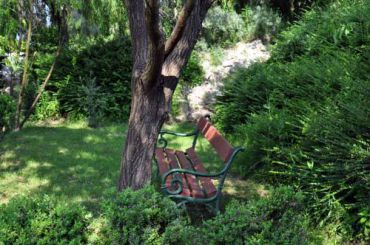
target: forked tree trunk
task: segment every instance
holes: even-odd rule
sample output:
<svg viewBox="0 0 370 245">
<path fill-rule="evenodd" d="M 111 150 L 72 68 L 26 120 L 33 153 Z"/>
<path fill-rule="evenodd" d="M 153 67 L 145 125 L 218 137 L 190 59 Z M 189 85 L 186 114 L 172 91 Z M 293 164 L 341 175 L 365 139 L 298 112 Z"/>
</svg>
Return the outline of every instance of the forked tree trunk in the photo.
<svg viewBox="0 0 370 245">
<path fill-rule="evenodd" d="M 187 0 L 179 16 L 176 24 L 169 39 L 165 42 L 160 20 L 160 0 L 125 0 L 129 15 L 130 28 L 133 45 L 134 62 L 131 86 L 132 92 L 132 101 L 127 136 L 122 159 L 118 190 L 120 191 L 128 187 L 135 189 L 141 188 L 151 180 L 151 166 L 154 150 L 160 129 L 170 113 L 172 96 L 179 80 L 180 75 L 190 56 L 199 35 L 203 21 L 208 10 L 214 0 Z"/>
</svg>

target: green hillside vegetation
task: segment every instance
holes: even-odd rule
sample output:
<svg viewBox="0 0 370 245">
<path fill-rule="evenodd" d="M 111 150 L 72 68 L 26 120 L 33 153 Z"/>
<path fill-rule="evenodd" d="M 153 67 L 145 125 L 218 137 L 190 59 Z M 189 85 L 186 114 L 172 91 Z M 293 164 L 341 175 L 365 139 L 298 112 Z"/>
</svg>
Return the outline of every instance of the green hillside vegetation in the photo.
<svg viewBox="0 0 370 245">
<path fill-rule="evenodd" d="M 247 177 L 266 180 L 270 183 L 295 185 L 311 197 L 310 208 L 314 217 L 320 225 L 337 223 L 337 228 L 346 234 L 356 233 L 368 236 L 370 165 L 370 123 L 370 86 L 369 67 L 370 21 L 368 17 L 370 6 L 367 1 L 337 1 L 324 10 L 316 9 L 306 12 L 301 20 L 280 34 L 273 48 L 271 60 L 265 64 L 258 64 L 249 69 L 240 69 L 227 80 L 222 95 L 219 99 L 215 114 L 218 126 L 235 138 L 235 143 L 244 144 L 247 150 L 238 163 L 239 173 Z"/>
</svg>

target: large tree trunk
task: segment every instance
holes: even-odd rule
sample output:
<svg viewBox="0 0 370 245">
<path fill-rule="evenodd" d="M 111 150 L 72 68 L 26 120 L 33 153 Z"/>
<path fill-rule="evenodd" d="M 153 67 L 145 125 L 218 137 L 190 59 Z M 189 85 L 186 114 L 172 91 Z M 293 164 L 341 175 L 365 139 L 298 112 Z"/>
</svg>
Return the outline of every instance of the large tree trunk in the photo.
<svg viewBox="0 0 370 245">
<path fill-rule="evenodd" d="M 129 187 L 136 189 L 142 188 L 151 178 L 151 166 L 154 150 L 159 132 L 164 122 L 168 118 L 173 94 L 179 80 L 180 75 L 190 56 L 199 35 L 204 18 L 214 0 L 187 0 L 179 16 L 170 38 L 165 43 L 160 21 L 160 0 L 125 0 L 129 15 L 130 28 L 133 45 L 134 62 L 132 80 L 132 101 L 127 136 L 121 164 L 120 176 L 118 186 L 119 191 Z"/>
<path fill-rule="evenodd" d="M 127 135 L 122 162 L 121 174 L 119 182 L 119 191 L 128 186 L 134 189 L 138 189 L 142 187 L 144 182 L 145 183 L 149 182 L 151 178 L 151 164 L 149 164 L 152 159 L 154 149 L 159 132 L 168 115 L 166 111 L 166 101 L 162 86 L 157 86 L 151 90 L 147 95 L 141 90 L 136 90 L 132 102 Z"/>
</svg>

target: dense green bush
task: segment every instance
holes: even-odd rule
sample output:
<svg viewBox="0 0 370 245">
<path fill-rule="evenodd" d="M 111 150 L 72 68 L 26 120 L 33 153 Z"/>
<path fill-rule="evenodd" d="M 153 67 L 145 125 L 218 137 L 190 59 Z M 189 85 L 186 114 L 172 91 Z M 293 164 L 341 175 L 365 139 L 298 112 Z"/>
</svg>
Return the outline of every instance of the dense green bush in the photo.
<svg viewBox="0 0 370 245">
<path fill-rule="evenodd" d="M 231 10 L 225 10 L 218 6 L 216 6 L 209 10 L 209 11 L 205 20 L 204 19 L 202 34 L 208 45 L 214 45 L 227 46 L 234 43 L 238 41 L 244 36 L 245 32 L 244 24 L 243 20 L 235 11 Z"/>
<path fill-rule="evenodd" d="M 273 48 L 272 57 L 277 60 L 290 61 L 299 56 L 306 55 L 311 57 L 315 57 L 327 52 L 339 50 L 348 51 L 349 49 L 356 53 L 367 55 L 369 38 L 368 34 L 370 28 L 368 15 L 370 6 L 368 2 L 361 0 L 357 0 L 350 2 L 341 0 L 334 3 L 325 9 L 324 14 L 320 9 L 316 9 L 306 12 L 302 19 L 296 24 L 292 26 L 282 33 L 277 40 L 277 44 Z"/>
<path fill-rule="evenodd" d="M 106 224 L 102 231 L 102 240 L 104 244 L 157 244 L 161 242 L 162 238 L 162 234 L 170 223 L 178 219 L 180 214 L 174 202 L 158 193 L 153 187 L 150 186 L 136 191 L 128 189 L 121 193 L 117 194 L 112 198 L 106 201 L 103 206 L 103 216 L 106 220 Z"/>
<path fill-rule="evenodd" d="M 277 9 L 282 13 L 285 18 L 289 19 L 293 19 L 297 17 L 299 15 L 306 9 L 312 6 L 318 6 L 326 4 L 330 2 L 332 0 L 270 0 L 264 1 L 266 0 L 260 0 L 266 2 L 272 7 Z"/>
<path fill-rule="evenodd" d="M 107 94 L 101 91 L 101 87 L 96 85 L 96 77 L 88 77 L 85 85 L 82 86 L 83 96 L 82 98 L 79 98 L 81 103 L 84 108 L 87 115 L 88 123 L 89 127 L 98 127 L 102 120 L 104 111 L 108 109 L 107 106 L 108 99 Z"/>
<path fill-rule="evenodd" d="M 282 20 L 278 13 L 272 9 L 265 5 L 258 5 L 254 7 L 247 6 L 241 11 L 241 15 L 245 23 L 245 37 L 247 40 L 251 40 L 259 38 L 265 41 L 269 41 L 281 30 L 283 25 Z"/>
<path fill-rule="evenodd" d="M 124 192 L 107 196 L 102 206 L 101 217 L 93 222 L 86 210 L 77 205 L 66 205 L 55 201 L 46 196 L 40 198 L 18 197 L 14 198 L 7 204 L 0 205 L 0 243 L 11 244 L 122 244 L 243 244 L 247 243 L 258 244 L 309 244 L 320 242 L 320 238 L 317 233 L 313 233 L 306 210 L 306 198 L 301 192 L 297 192 L 289 187 L 280 187 L 271 191 L 268 196 L 250 200 L 245 203 L 234 201 L 227 205 L 225 213 L 218 215 L 199 224 L 191 224 L 176 206 L 174 202 L 160 194 L 153 187 L 149 186 L 137 191 L 126 189 Z"/>
<path fill-rule="evenodd" d="M 130 102 L 131 96 L 130 87 L 132 63 L 131 56 L 131 46 L 130 41 L 127 37 L 124 37 L 112 40 L 100 40 L 87 45 L 83 48 L 77 46 L 63 51 L 61 56 L 58 61 L 57 66 L 48 87 L 48 91 L 56 93 L 60 108 L 60 114 L 63 116 L 70 116 L 78 114 L 88 117 L 88 109 L 85 103 L 81 102 L 88 100 L 86 88 L 90 80 L 94 77 L 96 87 L 99 87 L 99 91 L 104 97 L 105 103 L 101 108 L 102 117 L 115 121 L 127 119 L 130 111 Z"/>
<path fill-rule="evenodd" d="M 59 103 L 57 100 L 56 95 L 49 92 L 44 92 L 40 98 L 35 109 L 35 112 L 32 118 L 34 120 L 43 121 L 41 120 L 52 119 L 56 119 L 60 117 L 59 110 Z"/>
<path fill-rule="evenodd" d="M 88 235 L 89 215 L 82 207 L 75 205 L 73 206 L 54 201 L 45 195 L 44 197 L 40 198 L 18 197 L 14 198 L 7 204 L 0 205 L 0 243 L 9 244 L 78 244 L 87 242 Z"/>
<path fill-rule="evenodd" d="M 5 128 L 5 130 L 8 130 L 12 125 L 12 119 L 14 115 L 16 107 L 15 103 L 13 98 L 6 94 L 2 93 L 0 93 L 0 134 L 2 133 L 2 129 Z"/>
<path fill-rule="evenodd" d="M 305 196 L 300 192 L 295 192 L 292 188 L 280 187 L 273 191 L 268 197 L 250 201 L 246 203 L 242 203 L 235 201 L 230 203 L 226 208 L 225 213 L 203 222 L 200 226 L 191 226 L 185 222 L 178 221 L 171 224 L 166 230 L 164 238 L 165 243 L 176 244 L 310 244 L 319 242 L 319 238 L 313 233 L 310 227 L 310 220 L 308 215 L 305 211 Z"/>
<path fill-rule="evenodd" d="M 302 20 L 281 34 L 274 49 L 272 59 L 266 64 L 258 64 L 249 69 L 239 70 L 228 79 L 221 97 L 216 108 L 216 122 L 223 131 L 234 134 L 235 141 L 246 146 L 247 150 L 237 164 L 241 173 L 246 176 L 258 169 L 257 175 L 263 176 L 265 180 L 299 184 L 315 201 L 312 207 L 315 220 L 323 222 L 337 220 L 344 224 L 351 224 L 354 232 L 358 234 L 366 233 L 366 222 L 361 223 L 359 213 L 367 208 L 370 201 L 368 193 L 368 184 L 370 180 L 369 157 L 370 133 L 370 84 L 368 64 L 370 39 L 370 21 L 366 14 L 370 12 L 370 5 L 364 0 L 351 1 L 347 0 L 336 2 L 323 11 L 317 9 L 307 12 Z M 335 207 L 344 211 L 333 212 Z M 370 239 L 363 234 L 362 239 Z"/>
</svg>

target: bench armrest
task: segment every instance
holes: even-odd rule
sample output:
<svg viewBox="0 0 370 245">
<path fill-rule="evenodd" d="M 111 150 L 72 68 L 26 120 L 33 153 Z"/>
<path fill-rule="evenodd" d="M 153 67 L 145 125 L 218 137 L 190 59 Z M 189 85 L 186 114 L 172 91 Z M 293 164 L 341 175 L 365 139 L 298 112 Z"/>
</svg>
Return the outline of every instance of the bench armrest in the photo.
<svg viewBox="0 0 370 245">
<path fill-rule="evenodd" d="M 198 134 L 198 131 L 196 130 L 192 132 L 186 133 L 178 133 L 173 131 L 165 130 L 161 130 L 160 133 L 160 135 L 164 135 L 167 134 L 177 136 L 187 137 L 190 136 L 194 136 Z"/>
<path fill-rule="evenodd" d="M 214 173 L 204 173 L 191 170 L 187 169 L 180 169 L 178 168 L 172 169 L 165 173 L 162 177 L 162 189 L 164 189 L 168 194 L 172 195 L 176 195 L 180 194 L 183 190 L 183 185 L 182 180 L 177 177 L 177 174 L 188 174 L 193 175 L 199 177 L 203 177 L 214 178 L 223 176 L 220 181 L 218 190 L 221 190 L 223 186 L 225 176 L 229 169 L 236 156 L 239 152 L 244 151 L 244 148 L 240 147 L 236 148 L 235 148 L 233 153 L 223 169 L 221 171 Z M 174 191 L 168 190 L 168 188 L 166 185 L 167 179 L 170 175 L 174 175 L 174 177 L 171 182 L 171 186 L 175 189 Z"/>
<path fill-rule="evenodd" d="M 194 149 L 199 133 L 198 129 L 188 133 L 178 133 L 173 131 L 165 130 L 161 130 L 159 134 L 159 137 L 158 142 L 161 146 L 162 148 L 166 148 L 168 143 L 167 139 L 165 139 L 164 135 L 170 135 L 182 137 L 188 137 L 192 136 L 194 138 L 193 141 L 192 146 Z"/>
<path fill-rule="evenodd" d="M 188 174 L 200 177 L 208 177 L 213 178 L 221 176 L 224 172 L 222 171 L 218 173 L 205 173 L 197 172 L 192 170 L 184 169 L 171 169 L 171 170 L 165 173 L 162 177 L 162 183 L 161 188 L 166 191 L 169 195 L 177 195 L 183 192 L 184 183 L 182 182 L 183 178 L 178 178 L 178 174 Z M 171 179 L 171 184 L 170 186 L 166 186 L 167 178 L 172 175 L 174 176 L 172 180 Z M 173 190 L 169 190 L 172 186 Z"/>
</svg>

